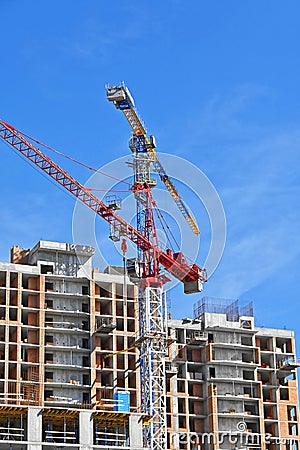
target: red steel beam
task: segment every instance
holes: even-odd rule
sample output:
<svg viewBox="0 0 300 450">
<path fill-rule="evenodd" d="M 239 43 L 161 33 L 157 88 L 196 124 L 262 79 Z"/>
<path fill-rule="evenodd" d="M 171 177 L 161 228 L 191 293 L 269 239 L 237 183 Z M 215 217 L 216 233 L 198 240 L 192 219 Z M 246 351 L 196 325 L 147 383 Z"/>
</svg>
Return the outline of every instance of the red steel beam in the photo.
<svg viewBox="0 0 300 450">
<path fill-rule="evenodd" d="M 111 225 L 115 231 L 120 231 L 124 234 L 135 244 L 144 251 L 155 250 L 159 256 L 159 261 L 168 272 L 176 278 L 184 282 L 197 280 L 206 281 L 205 273 L 195 264 L 189 266 L 182 255 L 180 257 L 173 255 L 171 251 L 164 252 L 158 249 L 137 230 L 117 214 L 104 203 L 48 157 L 37 147 L 23 136 L 18 130 L 4 121 L 0 120 L 0 137 L 12 147 L 24 156 L 62 186 L 63 187 Z"/>
</svg>

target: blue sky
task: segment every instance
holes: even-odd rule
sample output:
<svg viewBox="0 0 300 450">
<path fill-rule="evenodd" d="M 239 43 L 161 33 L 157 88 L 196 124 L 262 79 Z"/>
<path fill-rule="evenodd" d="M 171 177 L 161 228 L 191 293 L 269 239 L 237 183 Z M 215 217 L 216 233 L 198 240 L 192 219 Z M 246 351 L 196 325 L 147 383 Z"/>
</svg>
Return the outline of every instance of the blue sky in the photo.
<svg viewBox="0 0 300 450">
<path fill-rule="evenodd" d="M 137 106 L 151 133 L 155 134 L 159 150 L 187 159 L 201 169 L 215 186 L 223 203 L 227 221 L 227 240 L 224 254 L 218 268 L 205 287 L 205 295 L 254 301 L 258 325 L 294 328 L 299 332 L 299 223 L 300 103 L 299 2 L 215 0 L 209 2 L 172 0 L 145 2 L 134 0 L 106 2 L 100 0 L 80 1 L 0 0 L 1 30 L 1 117 L 16 127 L 54 147 L 98 168 L 128 154 L 129 127 L 125 119 L 105 98 L 105 83 L 114 84 L 124 80 L 133 93 Z M 39 238 L 71 242 L 74 200 L 57 188 L 0 142 L 1 156 L 1 187 L 0 260 L 7 260 L 10 246 L 15 244 L 30 248 Z M 192 316 L 192 304 L 200 296 L 184 297 L 179 287 L 170 292 L 173 316 Z M 200 208 L 195 211 L 202 232 L 203 248 L 197 261 L 202 262 L 210 240 L 209 220 Z M 91 174 L 55 156 L 50 155 L 85 184 Z M 107 226 L 99 223 L 97 230 L 101 242 L 109 253 L 112 245 L 107 239 Z"/>
</svg>

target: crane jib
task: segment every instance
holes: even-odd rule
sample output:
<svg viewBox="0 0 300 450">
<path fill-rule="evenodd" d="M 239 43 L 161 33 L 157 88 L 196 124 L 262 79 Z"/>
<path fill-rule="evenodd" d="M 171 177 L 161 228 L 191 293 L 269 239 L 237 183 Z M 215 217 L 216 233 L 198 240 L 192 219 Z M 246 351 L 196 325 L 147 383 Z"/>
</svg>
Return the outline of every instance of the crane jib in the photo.
<svg viewBox="0 0 300 450">
<path fill-rule="evenodd" d="M 191 266 L 184 262 L 185 260 L 183 256 L 180 261 L 172 256 L 172 252 L 168 249 L 167 253 L 156 247 L 149 241 L 137 230 L 112 210 L 101 200 L 94 195 L 41 151 L 41 150 L 24 137 L 17 129 L 0 119 L 0 137 L 11 146 L 47 174 L 58 183 L 105 220 L 116 230 L 121 231 L 125 235 L 142 250 L 146 251 L 152 248 L 156 253 L 162 266 L 172 275 L 185 283 L 193 282 L 197 280 L 206 281 L 205 272 L 195 264 Z"/>
</svg>

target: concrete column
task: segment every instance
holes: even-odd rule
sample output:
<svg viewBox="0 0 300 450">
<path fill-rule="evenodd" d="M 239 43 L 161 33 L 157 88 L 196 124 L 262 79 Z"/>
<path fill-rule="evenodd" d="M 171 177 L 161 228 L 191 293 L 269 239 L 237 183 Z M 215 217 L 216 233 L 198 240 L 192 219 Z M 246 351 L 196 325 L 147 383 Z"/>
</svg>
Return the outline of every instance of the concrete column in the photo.
<svg viewBox="0 0 300 450">
<path fill-rule="evenodd" d="M 93 413 L 90 411 L 81 411 L 79 415 L 79 437 L 80 449 L 83 450 L 91 450 L 93 447 Z"/>
<path fill-rule="evenodd" d="M 129 418 L 129 431 L 130 445 L 130 449 L 135 450 L 142 450 L 144 449 L 143 445 L 142 424 L 142 417 L 139 415 L 130 415 Z"/>
<path fill-rule="evenodd" d="M 40 407 L 28 407 L 27 426 L 27 439 L 29 443 L 27 449 L 29 450 L 42 450 L 42 413 Z"/>
<path fill-rule="evenodd" d="M 177 374 L 170 379 L 171 390 L 172 394 L 171 401 L 171 410 L 173 421 L 173 429 L 170 438 L 173 445 L 174 450 L 179 450 L 179 441 L 180 435 L 179 430 L 178 407 L 178 399 L 177 378 Z M 171 345 L 171 356 L 172 364 L 176 359 L 177 354 L 176 333 L 176 329 L 171 329 L 171 338 L 175 341 Z M 183 341 L 186 342 L 186 337 Z M 177 367 L 175 362 L 174 365 Z"/>
</svg>

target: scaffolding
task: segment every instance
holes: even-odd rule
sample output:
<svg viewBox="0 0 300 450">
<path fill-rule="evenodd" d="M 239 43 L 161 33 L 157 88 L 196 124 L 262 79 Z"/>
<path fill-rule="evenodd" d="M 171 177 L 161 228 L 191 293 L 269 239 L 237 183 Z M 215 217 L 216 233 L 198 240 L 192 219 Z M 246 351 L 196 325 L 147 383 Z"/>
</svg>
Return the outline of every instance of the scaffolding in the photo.
<svg viewBox="0 0 300 450">
<path fill-rule="evenodd" d="M 235 322 L 239 320 L 239 318 L 243 316 L 250 317 L 254 316 L 253 304 L 254 303 L 250 302 L 245 305 L 240 305 L 240 300 L 225 299 L 208 297 L 204 297 L 194 304 L 194 318 L 198 319 L 205 313 L 226 314 L 226 319 L 229 321 Z"/>
<path fill-rule="evenodd" d="M 6 440 L 13 441 L 22 441 L 26 440 L 24 423 L 25 425 L 27 415 L 27 411 L 22 408 L 21 409 L 3 406 L 0 409 L 0 441 Z"/>
<path fill-rule="evenodd" d="M 79 415 L 78 411 L 66 410 L 65 409 L 61 410 L 53 409 L 43 409 L 43 442 L 54 443 L 74 444 L 78 443 L 79 435 L 78 431 L 79 429 Z"/>
<path fill-rule="evenodd" d="M 94 445 L 124 447 L 129 447 L 129 415 L 125 414 L 111 413 L 112 414 L 95 413 L 93 422 L 94 424 Z"/>
</svg>

